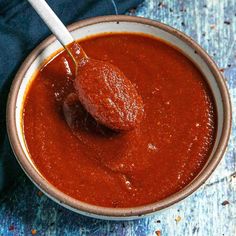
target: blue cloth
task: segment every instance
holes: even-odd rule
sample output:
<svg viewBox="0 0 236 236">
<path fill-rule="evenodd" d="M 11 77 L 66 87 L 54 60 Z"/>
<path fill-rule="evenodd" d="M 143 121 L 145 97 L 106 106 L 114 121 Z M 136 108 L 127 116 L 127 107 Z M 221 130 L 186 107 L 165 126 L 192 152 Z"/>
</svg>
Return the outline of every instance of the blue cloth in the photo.
<svg viewBox="0 0 236 236">
<path fill-rule="evenodd" d="M 12 80 L 17 70 L 24 59 L 32 49 L 50 34 L 49 30 L 45 25 L 26 0 L 0 0 L 0 196 L 6 188 L 12 185 L 22 171 L 20 169 L 15 159 L 9 144 L 9 142 L 6 131 L 6 123 L 5 114 L 7 98 Z M 63 22 L 66 25 L 85 18 L 102 15 L 122 14 L 131 8 L 135 7 L 143 1 L 141 0 L 59 0 L 47 0 L 48 3 Z"/>
</svg>

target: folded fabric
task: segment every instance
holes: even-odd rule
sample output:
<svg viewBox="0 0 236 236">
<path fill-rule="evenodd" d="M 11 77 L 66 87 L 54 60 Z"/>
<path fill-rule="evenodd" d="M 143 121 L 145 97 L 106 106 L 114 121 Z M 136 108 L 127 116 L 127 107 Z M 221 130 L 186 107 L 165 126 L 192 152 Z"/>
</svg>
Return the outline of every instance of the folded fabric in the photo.
<svg viewBox="0 0 236 236">
<path fill-rule="evenodd" d="M 24 59 L 34 47 L 49 35 L 51 34 L 48 29 L 26 0 L 0 0 L 0 196 L 2 195 L 4 190 L 13 184 L 19 174 L 22 173 L 12 153 L 6 131 L 6 123 L 5 114 L 7 98 L 12 80 L 17 70 Z M 135 7 L 143 1 L 141 0 L 58 0 L 47 0 L 48 3 L 63 22 L 66 25 L 85 18 L 102 15 L 122 14 L 131 8 Z"/>
</svg>

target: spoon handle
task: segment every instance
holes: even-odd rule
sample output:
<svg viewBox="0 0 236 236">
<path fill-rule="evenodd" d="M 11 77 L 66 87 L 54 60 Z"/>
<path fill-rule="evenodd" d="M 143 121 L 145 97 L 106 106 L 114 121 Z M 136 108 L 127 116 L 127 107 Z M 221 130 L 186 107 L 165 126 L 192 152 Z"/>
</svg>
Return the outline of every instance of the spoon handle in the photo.
<svg viewBox="0 0 236 236">
<path fill-rule="evenodd" d="M 39 15 L 45 23 L 64 47 L 69 44 L 73 42 L 74 40 L 72 36 L 68 30 L 49 6 L 46 2 L 45 0 L 28 0 L 28 1 Z"/>
</svg>

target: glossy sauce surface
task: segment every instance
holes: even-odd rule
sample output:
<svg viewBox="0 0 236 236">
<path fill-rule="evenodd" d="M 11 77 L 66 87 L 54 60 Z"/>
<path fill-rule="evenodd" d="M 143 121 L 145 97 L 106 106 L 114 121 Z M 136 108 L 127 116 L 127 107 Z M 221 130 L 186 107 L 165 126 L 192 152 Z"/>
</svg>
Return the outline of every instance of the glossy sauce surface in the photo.
<svg viewBox="0 0 236 236">
<path fill-rule="evenodd" d="M 138 93 L 135 87 L 129 79 L 124 74 L 120 69 L 113 64 L 108 62 L 109 61 L 95 59 L 87 56 L 81 46 L 78 42 L 74 42 L 66 46 L 73 57 L 74 63 L 76 67 L 75 71 L 74 86 L 75 92 L 84 108 L 89 112 L 98 123 L 117 131 L 127 131 L 136 128 L 142 120 L 144 111 L 142 98 Z"/>
<path fill-rule="evenodd" d="M 133 207 L 155 202 L 179 191 L 194 179 L 206 162 L 212 149 L 214 141 L 217 122 L 214 102 L 210 91 L 202 75 L 192 62 L 181 53 L 166 43 L 144 35 L 128 34 L 106 34 L 86 39 L 80 43 L 88 55 L 92 58 L 108 61 L 116 65 L 135 86 L 143 100 L 145 113 L 140 126 L 129 132 L 116 133 L 97 124 L 78 101 L 73 88 L 73 64 L 65 52 L 60 54 L 41 69 L 32 83 L 25 100 L 23 115 L 23 125 L 26 141 L 31 157 L 38 169 L 47 180 L 63 192 L 75 198 L 95 205 L 111 207 Z"/>
<path fill-rule="evenodd" d="M 74 85 L 75 89 L 80 101 L 89 113 L 100 123 L 114 130 L 121 131 L 127 131 L 136 128 L 142 120 L 144 111 L 142 98 L 139 95 L 135 87 L 127 77 L 116 67 L 112 64 L 104 61 L 96 60 L 89 58 L 78 67 L 78 74 L 75 80 Z"/>
</svg>

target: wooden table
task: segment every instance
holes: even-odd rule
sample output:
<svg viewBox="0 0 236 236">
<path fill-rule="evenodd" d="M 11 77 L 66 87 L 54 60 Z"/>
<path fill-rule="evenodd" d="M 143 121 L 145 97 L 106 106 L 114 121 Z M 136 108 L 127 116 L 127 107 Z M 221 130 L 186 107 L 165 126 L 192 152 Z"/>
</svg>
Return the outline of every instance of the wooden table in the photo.
<svg viewBox="0 0 236 236">
<path fill-rule="evenodd" d="M 160 21 L 179 29 L 196 40 L 214 59 L 220 68 L 224 69 L 224 72 L 231 96 L 233 109 L 233 126 L 232 133 L 227 152 L 217 169 L 204 186 L 200 188 L 197 192 L 179 204 L 167 210 L 144 219 L 134 221 L 122 222 L 112 222 L 92 219 L 84 217 L 69 211 L 58 205 L 40 193 L 36 187 L 24 176 L 21 179 L 20 184 L 7 194 L 5 199 L 0 206 L 0 235 L 29 235 L 33 234 L 42 235 L 138 235 L 155 235 L 157 230 L 161 230 L 161 235 L 168 236 L 223 236 L 236 236 L 236 230 L 236 119 L 236 45 L 235 41 L 236 37 L 236 0 L 169 0 L 163 1 L 147 0 L 136 9 L 127 14 L 142 16 Z"/>
</svg>

